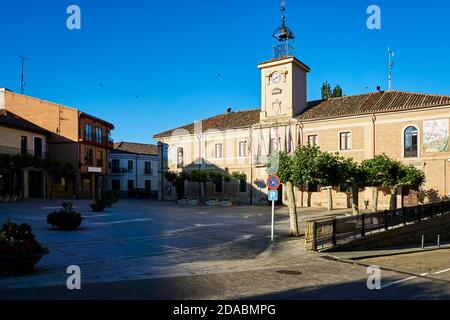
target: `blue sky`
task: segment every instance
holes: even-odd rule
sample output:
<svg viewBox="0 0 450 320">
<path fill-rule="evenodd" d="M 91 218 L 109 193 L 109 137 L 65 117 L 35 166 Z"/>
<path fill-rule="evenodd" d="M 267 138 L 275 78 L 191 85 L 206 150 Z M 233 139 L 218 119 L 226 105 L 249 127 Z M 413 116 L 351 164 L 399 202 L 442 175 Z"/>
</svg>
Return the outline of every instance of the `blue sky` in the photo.
<svg viewBox="0 0 450 320">
<path fill-rule="evenodd" d="M 227 106 L 237 110 L 260 107 L 260 76 L 256 64 L 271 58 L 272 32 L 280 23 L 279 0 L 144 1 L 66 0 L 7 1 L 1 0 L 0 23 L 0 86 L 20 92 L 20 65 L 17 53 L 31 58 L 26 65 L 26 94 L 78 108 L 116 124 L 113 139 L 149 143 L 155 133 L 226 111 Z M 296 35 L 296 57 L 311 67 L 308 86 L 308 99 L 312 100 L 320 98 L 320 86 L 325 81 L 343 86 L 345 95 L 374 91 L 377 85 L 387 88 L 387 46 L 395 50 L 394 89 L 450 95 L 450 30 L 448 23 L 450 16 L 450 2 L 446 0 L 410 1 L 404 0 L 339 0 L 306 1 L 288 0 L 287 22 Z M 382 12 L 382 29 L 373 31 L 366 29 L 366 8 L 372 4 L 380 5 Z M 66 9 L 72 3 L 81 7 L 82 29 L 71 31 L 66 28 Z"/>
</svg>

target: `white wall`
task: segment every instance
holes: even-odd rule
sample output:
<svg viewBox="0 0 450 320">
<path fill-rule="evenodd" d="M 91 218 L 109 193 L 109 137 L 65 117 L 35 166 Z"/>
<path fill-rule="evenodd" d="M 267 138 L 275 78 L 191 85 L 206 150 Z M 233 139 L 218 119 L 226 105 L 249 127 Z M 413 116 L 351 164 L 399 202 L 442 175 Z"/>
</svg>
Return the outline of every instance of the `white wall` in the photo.
<svg viewBox="0 0 450 320">
<path fill-rule="evenodd" d="M 151 181 L 151 191 L 158 191 L 158 160 L 157 156 L 136 155 L 132 154 L 115 153 L 111 153 L 109 157 L 110 167 L 109 181 L 108 182 L 109 189 L 112 189 L 112 180 L 121 180 L 121 191 L 128 192 L 128 180 L 134 180 L 134 188 L 145 188 L 145 181 L 147 180 Z M 120 168 L 128 169 L 128 162 L 129 160 L 133 161 L 133 170 L 130 172 L 128 172 L 117 174 L 112 173 L 112 160 L 116 160 L 116 159 L 120 161 Z M 150 175 L 144 175 L 145 167 L 145 162 L 151 162 L 152 174 Z"/>
</svg>

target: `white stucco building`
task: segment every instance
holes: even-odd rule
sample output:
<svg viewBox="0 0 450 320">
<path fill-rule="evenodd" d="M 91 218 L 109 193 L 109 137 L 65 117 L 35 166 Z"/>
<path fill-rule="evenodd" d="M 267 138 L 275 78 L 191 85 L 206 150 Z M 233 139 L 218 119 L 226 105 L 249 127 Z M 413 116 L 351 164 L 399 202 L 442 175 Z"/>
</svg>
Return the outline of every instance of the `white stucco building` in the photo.
<svg viewBox="0 0 450 320">
<path fill-rule="evenodd" d="M 138 190 L 143 191 L 147 194 L 150 192 L 156 196 L 158 189 L 158 150 L 156 145 L 145 144 L 125 142 L 114 143 L 114 150 L 110 151 L 109 162 L 109 169 L 110 173 L 109 180 L 109 189 L 117 192 L 122 196 L 128 196 L 130 192 Z"/>
</svg>

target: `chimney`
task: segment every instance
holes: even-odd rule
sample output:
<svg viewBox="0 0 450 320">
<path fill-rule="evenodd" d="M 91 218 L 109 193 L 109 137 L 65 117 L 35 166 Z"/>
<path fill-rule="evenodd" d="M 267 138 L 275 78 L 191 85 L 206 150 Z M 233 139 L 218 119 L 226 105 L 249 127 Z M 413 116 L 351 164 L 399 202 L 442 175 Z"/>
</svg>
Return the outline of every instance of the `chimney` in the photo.
<svg viewBox="0 0 450 320">
<path fill-rule="evenodd" d="M 232 109 L 233 108 L 227 108 L 227 113 L 231 113 Z"/>
</svg>

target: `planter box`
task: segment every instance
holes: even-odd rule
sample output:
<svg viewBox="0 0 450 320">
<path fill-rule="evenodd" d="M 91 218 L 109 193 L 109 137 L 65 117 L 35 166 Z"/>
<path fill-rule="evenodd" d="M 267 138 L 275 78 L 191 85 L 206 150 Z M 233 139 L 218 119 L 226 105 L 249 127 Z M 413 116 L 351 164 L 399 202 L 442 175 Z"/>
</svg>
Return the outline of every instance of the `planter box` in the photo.
<svg viewBox="0 0 450 320">
<path fill-rule="evenodd" d="M 206 206 L 218 206 L 219 204 L 217 199 L 214 199 L 206 201 Z"/>
<path fill-rule="evenodd" d="M 48 249 L 44 249 L 44 251 L 40 253 L 33 254 L 27 255 L 0 255 L 0 273 L 20 273 L 32 271 L 34 267 L 43 257 L 49 253 Z"/>
<path fill-rule="evenodd" d="M 198 205 L 199 201 L 196 199 L 192 199 L 188 200 L 188 205 Z"/>
<path fill-rule="evenodd" d="M 220 201 L 219 202 L 219 207 L 231 207 L 232 205 L 232 204 L 231 200 L 222 200 Z"/>
<path fill-rule="evenodd" d="M 90 205 L 90 206 L 93 212 L 102 212 L 106 207 L 106 205 L 94 204 L 96 203 Z"/>
<path fill-rule="evenodd" d="M 56 225 L 51 225 L 54 227 L 60 230 L 65 231 L 72 231 L 78 229 L 83 219 L 81 218 L 79 219 L 74 219 L 62 221 Z"/>
</svg>

